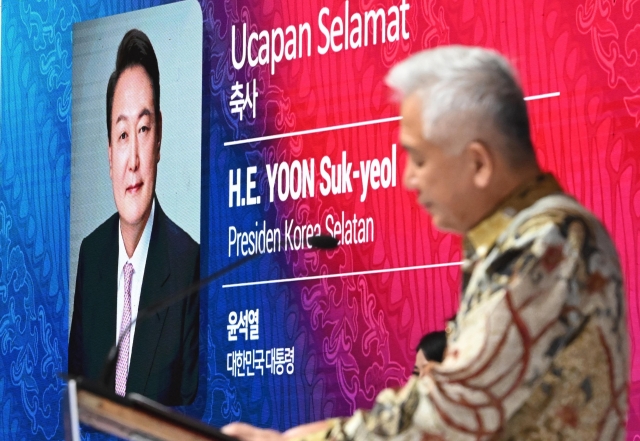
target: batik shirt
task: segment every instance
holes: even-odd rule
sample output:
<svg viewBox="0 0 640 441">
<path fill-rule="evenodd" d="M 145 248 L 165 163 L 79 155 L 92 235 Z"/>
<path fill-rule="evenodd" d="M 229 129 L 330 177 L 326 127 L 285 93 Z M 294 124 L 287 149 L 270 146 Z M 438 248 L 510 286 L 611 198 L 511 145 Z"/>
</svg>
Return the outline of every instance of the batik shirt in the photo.
<svg viewBox="0 0 640 441">
<path fill-rule="evenodd" d="M 371 411 L 357 411 L 351 418 L 330 420 L 332 429 L 306 439 L 359 440 L 395 439 L 402 440 L 624 440 L 627 410 L 628 364 L 625 294 L 618 257 L 609 235 L 593 215 L 564 193 L 551 175 L 542 175 L 517 190 L 490 215 L 468 233 L 464 240 L 463 291 L 459 310 L 451 326 L 445 358 L 426 377 L 411 380 L 400 390 L 386 389 L 379 394 Z"/>
</svg>

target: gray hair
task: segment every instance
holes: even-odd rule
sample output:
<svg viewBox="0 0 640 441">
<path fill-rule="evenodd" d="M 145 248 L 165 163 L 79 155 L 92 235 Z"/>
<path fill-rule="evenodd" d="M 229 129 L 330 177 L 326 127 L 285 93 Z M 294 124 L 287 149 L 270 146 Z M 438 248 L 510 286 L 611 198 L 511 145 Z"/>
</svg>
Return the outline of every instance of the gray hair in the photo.
<svg viewBox="0 0 640 441">
<path fill-rule="evenodd" d="M 439 47 L 417 53 L 393 67 L 386 77 L 386 82 L 398 95 L 400 99 L 416 94 L 422 99 L 422 113 L 423 135 L 432 134 L 437 122 L 446 116 L 465 115 L 472 114 L 476 119 L 478 133 L 492 128 L 502 135 L 505 141 L 504 146 L 497 146 L 505 158 L 513 165 L 523 165 L 535 160 L 535 156 L 530 138 L 529 121 L 523 93 L 512 68 L 505 58 L 496 52 L 488 49 L 452 45 Z M 468 124 L 458 117 L 457 122 Z"/>
</svg>

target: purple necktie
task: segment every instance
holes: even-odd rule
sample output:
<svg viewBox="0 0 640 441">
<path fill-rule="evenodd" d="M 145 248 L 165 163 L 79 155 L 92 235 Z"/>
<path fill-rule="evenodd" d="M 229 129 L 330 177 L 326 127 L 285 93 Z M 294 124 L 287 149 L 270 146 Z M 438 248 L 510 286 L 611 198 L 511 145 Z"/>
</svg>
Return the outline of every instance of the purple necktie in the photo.
<svg viewBox="0 0 640 441">
<path fill-rule="evenodd" d="M 129 368 L 130 336 L 129 328 L 131 320 L 131 292 L 132 276 L 134 272 L 133 264 L 127 262 L 124 267 L 124 305 L 120 330 L 121 345 L 116 366 L 116 382 L 115 391 L 117 395 L 124 396 L 126 391 L 126 386 Z"/>
</svg>

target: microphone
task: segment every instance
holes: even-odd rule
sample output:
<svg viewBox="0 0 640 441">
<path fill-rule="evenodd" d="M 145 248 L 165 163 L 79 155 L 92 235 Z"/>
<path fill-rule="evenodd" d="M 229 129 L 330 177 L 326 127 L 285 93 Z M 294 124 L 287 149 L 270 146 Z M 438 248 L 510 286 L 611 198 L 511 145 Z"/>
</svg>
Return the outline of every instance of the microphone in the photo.
<svg viewBox="0 0 640 441">
<path fill-rule="evenodd" d="M 314 248 L 323 249 L 333 249 L 339 246 L 339 241 L 334 237 L 330 235 L 315 235 L 317 236 L 312 236 L 307 239 L 309 245 Z"/>
<path fill-rule="evenodd" d="M 124 336 L 127 335 L 134 324 L 151 316 L 165 309 L 199 291 L 217 279 L 264 253 L 256 252 L 240 259 L 215 272 L 180 291 L 177 294 L 168 296 L 149 306 L 138 313 L 135 320 L 132 320 L 124 331 L 121 330 L 121 334 L 116 342 L 111 348 L 105 360 L 102 372 L 100 378 L 100 383 L 108 388 L 111 375 L 115 373 L 117 359 Z M 308 243 L 312 248 L 323 249 L 331 249 L 335 248 L 339 245 L 339 241 L 332 236 L 328 235 L 316 235 L 307 238 Z"/>
</svg>

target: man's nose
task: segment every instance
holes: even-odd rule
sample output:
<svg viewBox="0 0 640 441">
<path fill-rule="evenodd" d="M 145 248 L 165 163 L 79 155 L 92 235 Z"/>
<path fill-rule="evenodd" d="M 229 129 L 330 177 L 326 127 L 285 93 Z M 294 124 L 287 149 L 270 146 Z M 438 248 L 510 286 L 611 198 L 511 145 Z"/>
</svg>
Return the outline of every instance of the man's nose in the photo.
<svg viewBox="0 0 640 441">
<path fill-rule="evenodd" d="M 129 139 L 131 139 L 130 152 L 128 160 L 128 166 L 129 170 L 134 171 L 138 170 L 139 164 L 139 141 L 137 136 L 133 136 Z"/>
<path fill-rule="evenodd" d="M 415 167 L 410 159 L 407 159 L 404 170 L 403 175 L 403 184 L 407 190 L 417 190 L 417 184 L 416 171 Z"/>
</svg>

